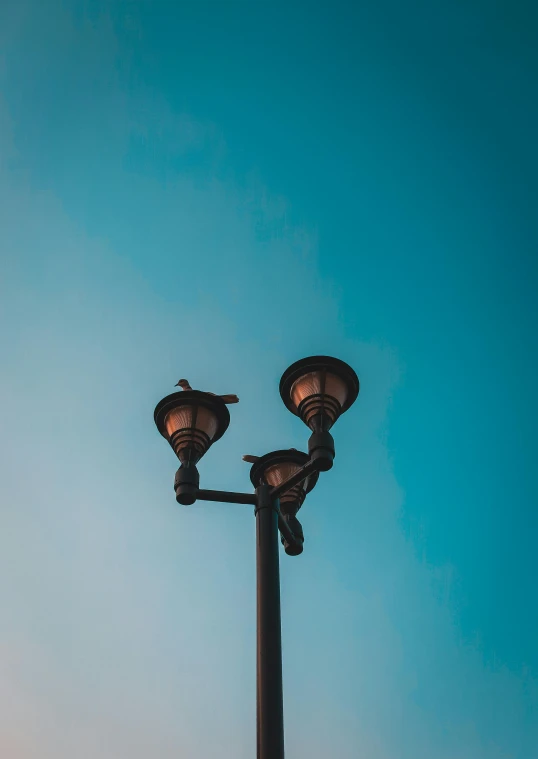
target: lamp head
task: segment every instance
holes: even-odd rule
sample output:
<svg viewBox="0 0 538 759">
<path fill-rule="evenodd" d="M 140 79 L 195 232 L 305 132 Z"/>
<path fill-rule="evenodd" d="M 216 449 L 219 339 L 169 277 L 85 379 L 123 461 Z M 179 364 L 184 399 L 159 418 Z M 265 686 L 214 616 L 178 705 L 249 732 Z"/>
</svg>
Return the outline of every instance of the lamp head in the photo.
<svg viewBox="0 0 538 759">
<path fill-rule="evenodd" d="M 230 417 L 226 404 L 217 396 L 194 390 L 188 390 L 174 393 L 162 399 L 155 408 L 154 419 L 159 432 L 167 439 L 183 466 L 194 465 L 203 457 L 211 445 L 223 435 L 229 425 Z"/>
<path fill-rule="evenodd" d="M 271 452 L 257 459 L 251 468 L 250 477 L 252 484 L 257 487 L 263 484 L 275 487 L 299 470 L 309 459 L 308 455 L 294 449 L 286 449 Z M 294 517 L 302 505 L 306 496 L 315 486 L 319 476 L 318 472 L 314 472 L 302 482 L 280 495 L 280 504 L 281 512 L 287 516 Z"/>
<path fill-rule="evenodd" d="M 359 380 L 354 370 L 346 363 L 338 359 L 325 356 L 314 356 L 295 362 L 284 373 L 280 382 L 280 394 L 287 408 L 302 419 L 314 433 L 328 432 L 341 414 L 348 410 L 357 398 L 359 391 Z"/>
</svg>

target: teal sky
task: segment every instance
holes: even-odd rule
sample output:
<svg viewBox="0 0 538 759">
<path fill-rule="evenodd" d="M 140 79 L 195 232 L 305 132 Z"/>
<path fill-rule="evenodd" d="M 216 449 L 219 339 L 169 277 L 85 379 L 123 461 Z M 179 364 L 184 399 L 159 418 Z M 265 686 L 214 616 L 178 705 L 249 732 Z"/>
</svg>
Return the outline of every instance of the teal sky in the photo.
<svg viewBox="0 0 538 759">
<path fill-rule="evenodd" d="M 285 410 L 278 396 L 278 379 L 290 362 L 313 353 L 333 354 L 351 363 L 361 378 L 360 400 L 335 426 L 337 461 L 304 505 L 305 553 L 281 559 L 287 756 L 295 759 L 536 759 L 538 748 L 538 489 L 536 480 L 538 219 L 537 10 L 532 2 L 379 2 L 224 0 L 130 2 L 7 0 L 0 11 L 0 520 L 0 754 L 8 759 L 251 759 L 255 744 L 255 628 L 254 521 L 249 507 L 203 504 L 180 509 L 173 497 L 175 458 L 153 426 L 152 409 L 182 375 L 202 389 L 239 394 L 229 430 L 199 466 L 205 487 L 247 489 L 250 481 L 241 455 L 306 444 L 308 430 Z"/>
</svg>

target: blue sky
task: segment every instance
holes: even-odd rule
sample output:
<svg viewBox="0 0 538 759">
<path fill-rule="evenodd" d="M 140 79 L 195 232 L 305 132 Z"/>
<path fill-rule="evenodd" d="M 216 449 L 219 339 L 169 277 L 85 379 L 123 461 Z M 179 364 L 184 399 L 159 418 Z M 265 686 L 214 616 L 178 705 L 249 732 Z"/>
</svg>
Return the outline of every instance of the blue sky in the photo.
<svg viewBox="0 0 538 759">
<path fill-rule="evenodd" d="M 240 455 L 306 444 L 307 431 L 280 403 L 277 380 L 290 362 L 313 353 L 331 353 L 353 364 L 361 379 L 361 398 L 336 427 L 337 465 L 321 481 L 302 509 L 306 548 L 299 560 L 281 556 L 287 755 L 293 759 L 535 759 L 538 740 L 537 484 L 535 478 L 537 221 L 536 11 L 530 3 L 346 2 L 96 2 L 19 0 L 0 10 L 0 341 L 3 359 L 0 381 L 0 596 L 4 612 L 0 632 L 0 749 L 10 759 L 251 758 L 254 737 L 254 520 L 248 507 L 203 504 L 179 509 L 172 488 L 176 460 L 152 425 L 153 406 L 184 375 L 197 387 L 240 395 L 229 430 L 199 466 L 205 487 L 245 489 L 250 481 Z"/>
</svg>

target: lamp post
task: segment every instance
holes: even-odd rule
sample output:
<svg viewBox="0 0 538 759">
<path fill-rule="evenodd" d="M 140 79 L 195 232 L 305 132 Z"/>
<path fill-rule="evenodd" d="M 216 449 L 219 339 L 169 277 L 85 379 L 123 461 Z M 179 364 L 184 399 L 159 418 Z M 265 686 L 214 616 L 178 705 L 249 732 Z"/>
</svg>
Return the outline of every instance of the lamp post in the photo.
<svg viewBox="0 0 538 759">
<path fill-rule="evenodd" d="M 260 457 L 244 456 L 245 460 L 252 463 L 250 477 L 255 493 L 241 493 L 200 489 L 197 464 L 212 444 L 224 434 L 230 422 L 230 416 L 225 402 L 218 396 L 194 390 L 173 393 L 159 402 L 154 413 L 155 422 L 160 433 L 167 439 L 182 464 L 175 474 L 174 487 L 178 504 L 189 505 L 201 500 L 253 505 L 256 520 L 257 614 L 257 759 L 284 759 L 284 746 L 280 594 L 278 539 L 279 531 L 286 554 L 293 556 L 302 554 L 304 539 L 302 527 L 296 516 L 306 497 L 316 484 L 320 473 L 332 469 L 335 453 L 334 442 L 330 430 L 340 415 L 349 409 L 359 394 L 359 380 L 353 369 L 341 360 L 324 356 L 315 356 L 296 362 L 285 371 L 280 382 L 280 394 L 287 408 L 301 419 L 311 430 L 307 454 L 293 449 L 275 451 Z"/>
</svg>

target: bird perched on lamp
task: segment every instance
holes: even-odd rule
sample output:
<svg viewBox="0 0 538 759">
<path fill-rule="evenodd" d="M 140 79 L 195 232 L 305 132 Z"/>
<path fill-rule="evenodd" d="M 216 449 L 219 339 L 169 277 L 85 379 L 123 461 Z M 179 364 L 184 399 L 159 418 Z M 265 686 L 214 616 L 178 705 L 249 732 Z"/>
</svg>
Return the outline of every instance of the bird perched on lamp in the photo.
<svg viewBox="0 0 538 759">
<path fill-rule="evenodd" d="M 237 395 L 233 394 L 218 395 L 213 393 L 208 392 L 208 394 L 218 397 L 226 404 L 231 404 L 239 402 L 239 399 Z M 193 390 L 189 383 L 187 379 L 180 379 L 175 386 L 180 388 L 185 391 L 189 391 Z"/>
<path fill-rule="evenodd" d="M 258 456 L 247 454 L 248 455 L 243 455 L 242 460 L 246 462 L 254 464 L 255 463 L 261 458 Z M 288 449 L 295 452 L 298 449 L 293 448 Z"/>
</svg>

